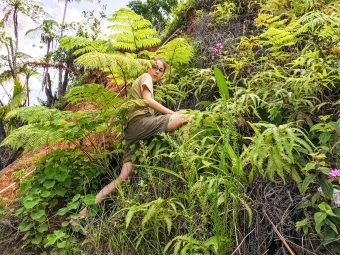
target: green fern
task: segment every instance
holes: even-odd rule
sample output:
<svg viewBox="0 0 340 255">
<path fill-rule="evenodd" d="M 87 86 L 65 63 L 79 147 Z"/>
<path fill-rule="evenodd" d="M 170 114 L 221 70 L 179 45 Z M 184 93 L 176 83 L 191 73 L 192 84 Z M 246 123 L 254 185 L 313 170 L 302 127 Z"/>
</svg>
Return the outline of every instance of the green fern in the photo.
<svg viewBox="0 0 340 255">
<path fill-rule="evenodd" d="M 304 15 L 297 20 L 295 26 L 293 27 L 297 28 L 297 34 L 301 34 L 309 32 L 310 33 L 314 33 L 324 29 L 326 25 L 327 26 L 332 25 L 334 30 L 340 22 L 340 18 L 339 18 L 335 16 L 329 15 L 319 11 L 313 11 L 311 12 L 305 13 Z"/>
<path fill-rule="evenodd" d="M 91 141 L 90 134 L 95 133 L 102 133 L 114 131 L 118 134 L 122 133 L 127 121 L 127 111 L 136 104 L 141 105 L 145 105 L 144 100 L 130 100 L 126 98 L 117 97 L 116 93 L 108 90 L 97 84 L 90 84 L 85 86 L 75 87 L 69 91 L 65 97 L 72 103 L 84 103 L 95 106 L 93 110 L 77 111 L 79 112 L 61 111 L 41 106 L 34 106 L 16 109 L 10 112 L 6 115 L 6 119 L 20 119 L 25 125 L 12 132 L 3 142 L 4 145 L 8 145 L 14 148 L 35 149 L 39 148 L 46 143 L 52 146 L 59 142 L 73 143 L 78 144 L 81 139 L 86 138 Z M 92 142 L 95 147 L 99 146 Z"/>
<path fill-rule="evenodd" d="M 265 45 L 272 45 L 271 51 L 275 52 L 278 48 L 279 49 L 284 46 L 290 46 L 295 44 L 298 40 L 293 32 L 289 31 L 286 30 L 288 29 L 282 29 L 271 27 L 269 27 L 268 30 L 261 34 L 261 37 L 265 38 L 269 41 L 262 43 Z"/>
<path fill-rule="evenodd" d="M 164 59 L 171 67 L 178 68 L 182 65 L 184 64 L 188 64 L 193 56 L 194 53 L 193 48 L 189 43 L 187 39 L 183 38 L 175 38 L 159 48 L 156 53 L 156 56 Z"/>
<path fill-rule="evenodd" d="M 111 78 L 121 78 L 117 80 L 117 84 L 120 84 L 120 82 L 124 82 L 126 84 L 131 82 L 148 68 L 152 66 L 152 61 L 148 60 L 140 59 L 136 59 L 127 55 L 121 55 L 104 53 L 96 52 L 89 52 L 77 58 L 75 61 L 86 68 L 93 69 L 98 68 L 102 70 L 110 72 L 114 76 Z"/>
<path fill-rule="evenodd" d="M 249 138 L 252 142 L 248 148 L 242 153 L 241 157 L 245 165 L 249 163 L 259 171 L 263 176 L 267 176 L 270 180 L 274 181 L 276 180 L 275 175 L 277 175 L 285 182 L 287 174 L 291 174 L 291 170 L 299 157 L 303 154 L 307 155 L 313 151 L 313 145 L 304 133 L 300 129 L 292 127 L 292 123 L 278 126 L 278 127 L 272 124 L 260 123 L 255 124 L 249 123 L 255 132 L 255 137 Z M 300 181 L 301 179 L 297 178 L 295 171 L 294 181 Z M 261 133 L 258 127 L 259 127 L 265 130 Z"/>
<path fill-rule="evenodd" d="M 174 84 L 165 84 L 167 85 L 156 86 L 155 89 L 155 100 L 163 104 L 169 108 L 173 108 L 174 105 L 179 101 L 185 98 L 186 95 L 187 94 L 180 90 L 178 86 Z"/>
<path fill-rule="evenodd" d="M 161 40 L 155 36 L 157 36 L 157 31 L 151 28 L 151 22 L 145 19 L 131 10 L 126 8 L 121 8 L 112 15 L 108 20 L 114 24 L 107 27 L 115 32 L 108 37 L 112 40 L 112 46 L 119 50 L 123 50 L 137 53 L 140 51 L 159 44 Z"/>
<path fill-rule="evenodd" d="M 74 50 L 73 55 L 78 56 L 92 51 L 106 53 L 104 52 L 108 52 L 110 44 L 109 43 L 102 40 L 96 39 L 98 40 L 93 40 L 89 38 L 80 37 L 72 36 L 68 36 L 61 39 L 60 40 L 60 47 L 65 49 L 68 50 Z M 120 52 L 116 52 L 117 54 Z"/>
</svg>

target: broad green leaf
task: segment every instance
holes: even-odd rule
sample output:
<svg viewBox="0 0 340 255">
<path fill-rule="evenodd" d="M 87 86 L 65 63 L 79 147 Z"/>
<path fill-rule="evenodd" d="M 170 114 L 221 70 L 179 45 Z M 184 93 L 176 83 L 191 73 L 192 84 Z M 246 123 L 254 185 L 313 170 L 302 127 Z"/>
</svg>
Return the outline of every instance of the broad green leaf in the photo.
<svg viewBox="0 0 340 255">
<path fill-rule="evenodd" d="M 328 179 L 323 178 L 323 179 L 320 180 L 319 183 L 322 189 L 322 191 L 325 195 L 327 197 L 331 199 L 332 199 L 333 193 L 333 186 Z"/>
<path fill-rule="evenodd" d="M 67 204 L 67 208 L 70 210 L 73 210 L 78 208 L 79 206 L 79 201 L 75 202 L 71 202 Z"/>
<path fill-rule="evenodd" d="M 327 167 L 319 167 L 318 170 L 328 176 L 329 172 L 330 174 L 330 169 Z"/>
<path fill-rule="evenodd" d="M 300 221 L 298 221 L 295 223 L 296 229 L 297 230 L 298 230 L 303 227 L 306 226 L 308 221 L 307 222 L 307 218 L 304 219 Z"/>
<path fill-rule="evenodd" d="M 80 194 L 76 194 L 72 199 L 71 201 L 73 202 L 77 201 L 80 197 Z"/>
<path fill-rule="evenodd" d="M 302 192 L 305 193 L 309 185 L 314 179 L 317 176 L 314 174 L 309 174 L 304 180 L 302 186 Z"/>
<path fill-rule="evenodd" d="M 15 216 L 18 216 L 26 210 L 26 208 L 24 207 L 23 207 L 19 208 L 19 209 L 15 211 Z"/>
<path fill-rule="evenodd" d="M 327 132 L 323 132 L 325 133 L 321 133 L 319 136 L 319 139 L 322 144 L 326 144 L 330 138 L 331 137 L 331 133 Z"/>
<path fill-rule="evenodd" d="M 57 247 L 61 249 L 66 247 L 67 241 L 65 240 L 61 242 L 57 242 Z"/>
<path fill-rule="evenodd" d="M 96 199 L 95 195 L 91 194 L 87 194 L 89 195 L 86 195 L 84 199 L 84 203 L 87 205 L 94 205 L 95 203 L 95 199 Z"/>
<path fill-rule="evenodd" d="M 30 223 L 28 223 L 23 221 L 23 223 L 22 221 L 19 225 L 19 229 L 21 232 L 25 232 L 32 228 L 34 226 Z"/>
<path fill-rule="evenodd" d="M 327 128 L 329 128 L 333 131 L 339 131 L 340 129 L 339 124 L 336 122 L 329 122 L 324 126 Z"/>
<path fill-rule="evenodd" d="M 69 221 L 66 221 L 62 222 L 61 226 L 62 224 L 62 227 L 65 227 L 69 225 L 71 223 Z"/>
<path fill-rule="evenodd" d="M 57 240 L 58 239 L 56 235 L 54 234 L 49 234 L 47 237 L 48 242 L 45 244 L 45 248 L 46 247 L 53 245 Z"/>
<path fill-rule="evenodd" d="M 44 170 L 45 175 L 50 179 L 53 179 L 54 175 L 55 177 L 56 172 L 53 166 L 53 165 L 50 164 L 46 166 Z"/>
<path fill-rule="evenodd" d="M 32 184 L 31 183 L 23 182 L 22 184 L 21 182 L 20 189 L 21 190 L 26 191 L 30 189 L 31 187 L 32 189 Z"/>
<path fill-rule="evenodd" d="M 225 100 L 228 100 L 230 98 L 229 93 L 229 91 L 227 83 L 223 74 L 221 70 L 215 66 L 214 67 L 214 73 L 217 85 L 222 98 Z"/>
<path fill-rule="evenodd" d="M 41 197 L 45 198 L 50 197 L 51 193 L 52 192 L 44 190 L 41 194 Z"/>
<path fill-rule="evenodd" d="M 58 170 L 63 173 L 66 173 L 68 169 L 68 167 L 66 165 L 62 164 L 58 166 Z"/>
<path fill-rule="evenodd" d="M 68 211 L 69 213 L 69 209 L 66 207 L 62 207 L 64 208 L 60 208 L 56 214 L 60 216 L 62 216 L 66 214 Z"/>
<path fill-rule="evenodd" d="M 42 233 L 48 230 L 48 225 L 45 223 L 41 224 L 38 228 L 38 232 L 41 233 Z"/>
<path fill-rule="evenodd" d="M 50 188 L 54 187 L 55 183 L 55 181 L 47 181 L 42 185 L 47 189 L 52 189 Z"/>
<path fill-rule="evenodd" d="M 319 235 L 321 231 L 321 227 L 324 225 L 324 221 L 327 217 L 327 214 L 323 212 L 318 212 L 314 214 L 315 228 L 316 231 Z"/>
<path fill-rule="evenodd" d="M 64 182 L 68 177 L 68 174 L 66 172 L 62 172 L 60 173 L 53 178 L 57 180 L 60 182 Z"/>
<path fill-rule="evenodd" d="M 33 220 L 37 220 L 44 216 L 45 214 L 45 210 L 39 210 L 39 211 L 31 213 L 30 215 Z"/>
<path fill-rule="evenodd" d="M 31 241 L 32 244 L 39 245 L 42 241 L 42 235 L 40 234 L 36 234 L 35 236 Z"/>
<path fill-rule="evenodd" d="M 31 209 L 37 205 L 41 200 L 40 198 L 36 198 L 33 200 L 27 200 L 23 202 L 24 207 L 27 209 Z"/>
<path fill-rule="evenodd" d="M 66 234 L 64 231 L 60 230 L 56 230 L 53 232 L 58 239 L 59 239 L 63 238 Z"/>
<path fill-rule="evenodd" d="M 338 239 L 339 235 L 332 230 L 330 229 L 321 234 L 321 236 L 322 244 L 325 245 L 329 244 L 336 241 Z"/>
<path fill-rule="evenodd" d="M 54 191 L 56 195 L 57 194 L 59 196 L 64 197 L 67 192 L 68 191 L 64 188 L 59 188 Z"/>
<path fill-rule="evenodd" d="M 334 232 L 338 234 L 338 231 L 336 225 L 328 219 L 326 219 L 325 222 Z"/>
<path fill-rule="evenodd" d="M 315 169 L 315 163 L 313 162 L 309 162 L 309 164 L 308 162 L 302 170 L 307 171 L 314 169 Z"/>
</svg>

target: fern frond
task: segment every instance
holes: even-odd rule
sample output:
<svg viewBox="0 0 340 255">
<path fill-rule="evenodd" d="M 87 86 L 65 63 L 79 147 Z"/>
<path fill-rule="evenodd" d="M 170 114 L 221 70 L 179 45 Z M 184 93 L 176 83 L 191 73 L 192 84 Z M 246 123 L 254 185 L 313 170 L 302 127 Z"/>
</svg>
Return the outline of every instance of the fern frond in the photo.
<svg viewBox="0 0 340 255">
<path fill-rule="evenodd" d="M 170 234 L 172 226 L 172 218 L 168 215 L 163 215 L 163 218 L 166 223 L 167 227 L 168 234 Z"/>
<path fill-rule="evenodd" d="M 296 23 L 295 27 L 298 28 L 297 33 L 299 34 L 308 32 L 314 32 L 327 25 L 334 24 L 332 25 L 337 26 L 340 22 L 340 18 L 318 11 L 314 11 L 306 13 L 302 16 L 302 17 L 297 20 Z"/>
<path fill-rule="evenodd" d="M 270 50 L 274 51 L 284 46 L 290 46 L 295 44 L 299 41 L 298 40 L 293 32 L 289 31 L 286 30 L 288 29 L 280 29 L 272 27 L 269 27 L 267 31 L 266 31 L 260 36 L 265 38 L 269 41 L 263 42 L 264 45 L 271 45 L 274 47 Z"/>
<path fill-rule="evenodd" d="M 145 19 L 131 10 L 126 8 L 121 8 L 112 15 L 108 20 L 114 24 L 107 27 L 115 32 L 108 37 L 112 40 L 112 46 L 118 49 L 129 50 L 127 51 L 137 52 L 159 44 L 161 40 L 157 36 L 157 31 L 151 28 L 151 22 Z"/>
<path fill-rule="evenodd" d="M 9 120 L 13 118 L 18 118 L 24 122 L 25 123 L 31 124 L 38 123 L 43 123 L 47 121 L 50 121 L 64 119 L 68 118 L 68 117 L 70 113 L 66 111 L 62 112 L 56 109 L 50 109 L 44 106 L 29 106 L 31 107 L 26 107 L 15 109 L 10 112 L 6 115 L 6 119 Z"/>
<path fill-rule="evenodd" d="M 106 71 L 109 70 L 119 77 L 124 78 L 129 81 L 136 78 L 148 68 L 152 65 L 152 61 L 148 60 L 140 59 L 136 59 L 129 57 L 125 55 L 116 55 L 104 53 L 96 52 L 89 52 L 77 58 L 75 61 L 86 68 L 94 69 L 98 68 Z"/>
<path fill-rule="evenodd" d="M 150 219 L 156 215 L 159 211 L 160 210 L 160 206 L 163 204 L 164 200 L 161 198 L 157 198 L 159 199 L 150 202 L 145 205 L 150 205 L 147 207 L 149 207 L 142 221 L 142 225 L 143 227 L 148 223 Z"/>
<path fill-rule="evenodd" d="M 74 56 L 85 54 L 85 53 L 94 51 L 97 52 L 107 52 L 109 45 L 108 43 L 104 41 L 99 39 L 93 40 L 89 38 L 80 37 L 72 36 L 68 36 L 63 38 L 60 40 L 60 47 L 65 49 L 68 50 L 74 50 L 73 55 L 76 55 Z"/>
<path fill-rule="evenodd" d="M 68 102 L 75 104 L 79 103 L 80 104 L 87 104 L 92 105 L 98 110 L 104 110 L 108 108 L 112 108 L 116 106 L 120 102 L 121 102 L 123 98 L 117 97 L 117 93 L 116 93 L 105 88 L 101 85 L 97 84 L 86 84 L 82 86 L 73 87 L 65 96 Z"/>
<path fill-rule="evenodd" d="M 164 59 L 169 65 L 174 67 L 177 68 L 182 64 L 186 64 L 190 62 L 190 61 L 193 56 L 193 48 L 185 38 L 177 38 L 173 40 L 172 40 L 158 49 L 157 53 L 156 51 L 156 56 Z"/>
</svg>

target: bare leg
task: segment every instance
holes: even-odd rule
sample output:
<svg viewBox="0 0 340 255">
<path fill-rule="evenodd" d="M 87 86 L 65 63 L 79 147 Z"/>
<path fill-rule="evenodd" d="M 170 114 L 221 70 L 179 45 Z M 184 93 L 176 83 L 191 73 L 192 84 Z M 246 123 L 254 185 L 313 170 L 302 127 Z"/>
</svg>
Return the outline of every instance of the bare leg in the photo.
<svg viewBox="0 0 340 255">
<path fill-rule="evenodd" d="M 123 181 L 128 180 L 133 174 L 133 166 L 132 162 L 127 162 L 123 164 L 121 172 L 118 178 L 113 181 L 107 185 L 100 191 L 98 193 L 96 196 L 95 203 L 98 204 L 112 193 L 115 192 L 116 188 L 121 185 Z M 84 218 L 88 218 L 87 208 L 85 207 L 80 213 Z"/>
</svg>

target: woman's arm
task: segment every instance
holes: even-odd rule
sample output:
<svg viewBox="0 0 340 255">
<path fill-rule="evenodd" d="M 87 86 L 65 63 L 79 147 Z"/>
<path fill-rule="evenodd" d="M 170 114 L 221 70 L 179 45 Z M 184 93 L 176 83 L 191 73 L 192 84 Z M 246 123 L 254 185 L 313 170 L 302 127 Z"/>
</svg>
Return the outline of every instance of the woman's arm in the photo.
<svg viewBox="0 0 340 255">
<path fill-rule="evenodd" d="M 153 99 L 151 95 L 151 93 L 147 87 L 148 86 L 143 85 L 143 90 L 142 95 L 143 99 L 148 101 L 149 105 L 149 107 L 161 113 L 166 114 L 171 114 L 175 113 L 175 112 L 167 108 Z"/>
</svg>

